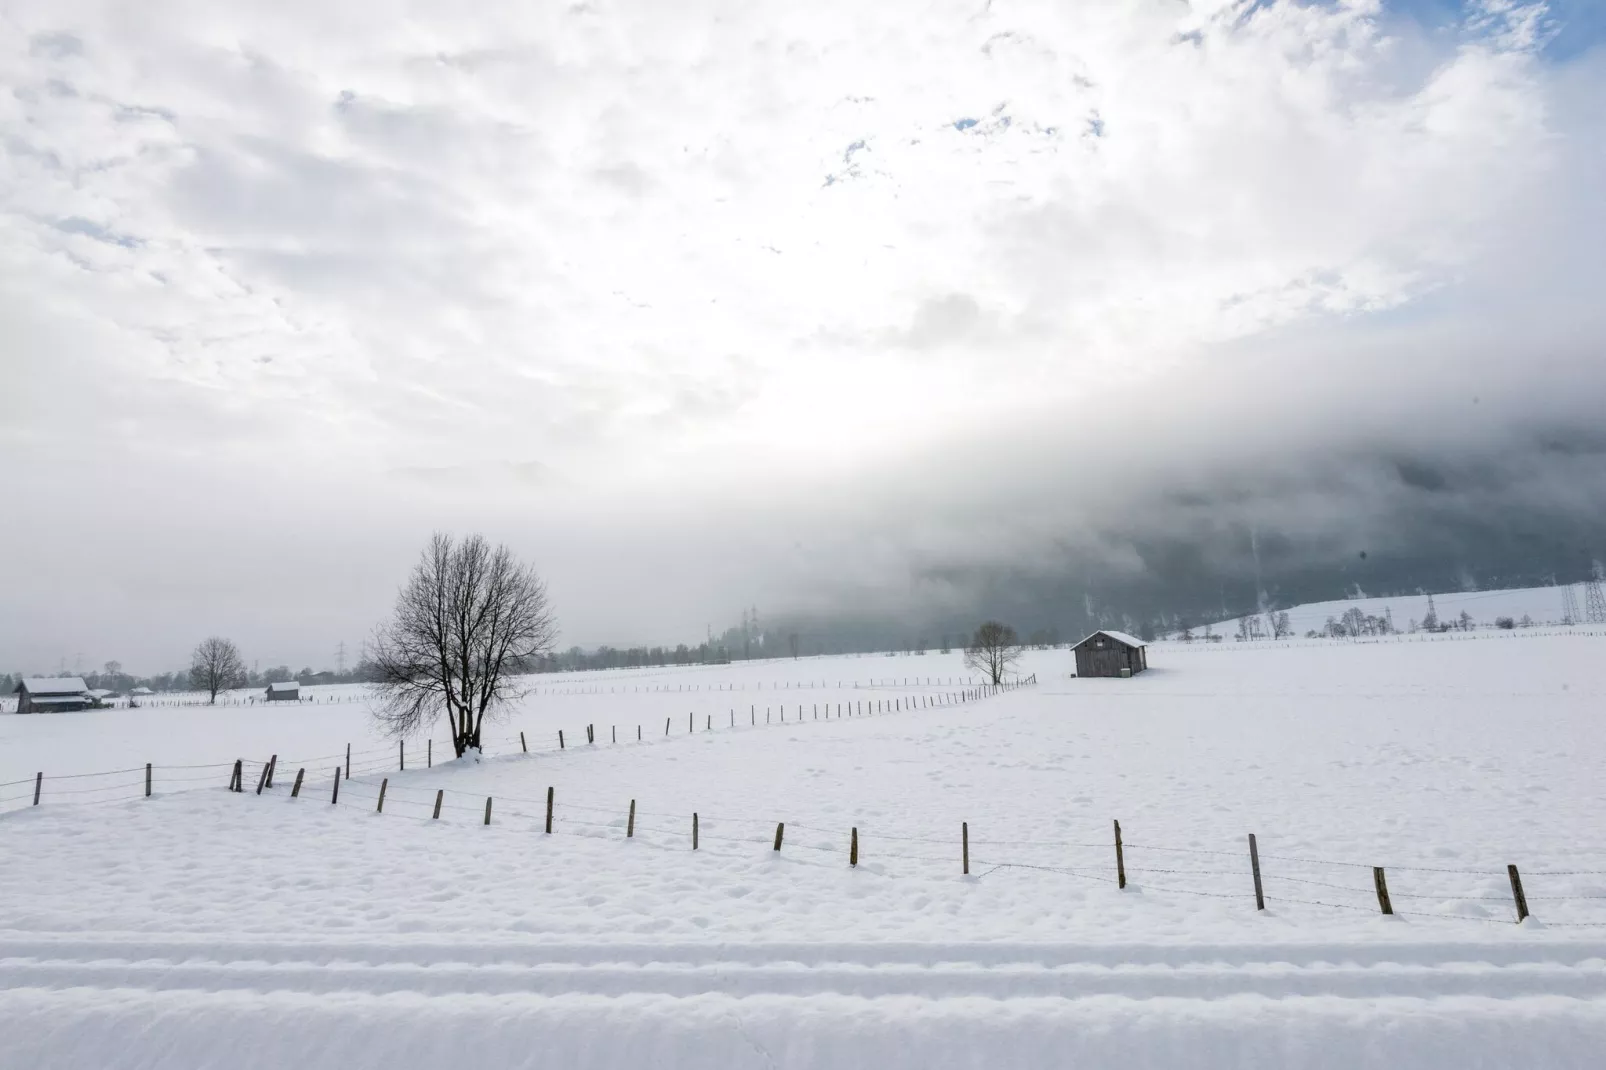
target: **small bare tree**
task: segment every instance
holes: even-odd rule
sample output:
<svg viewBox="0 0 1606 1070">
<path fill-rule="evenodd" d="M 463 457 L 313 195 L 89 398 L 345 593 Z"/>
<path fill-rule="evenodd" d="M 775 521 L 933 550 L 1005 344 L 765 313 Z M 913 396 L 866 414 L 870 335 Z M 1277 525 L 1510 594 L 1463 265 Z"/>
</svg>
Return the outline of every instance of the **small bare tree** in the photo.
<svg viewBox="0 0 1606 1070">
<path fill-rule="evenodd" d="M 214 704 L 219 692 L 240 685 L 246 677 L 246 670 L 239 650 L 231 640 L 218 636 L 213 636 L 202 641 L 193 651 L 190 672 L 191 685 L 209 693 L 209 704 Z"/>
<path fill-rule="evenodd" d="M 1014 629 L 996 621 L 987 621 L 977 629 L 965 654 L 965 665 L 986 675 L 992 685 L 1002 684 L 1005 672 L 1017 662 L 1021 652 L 1021 644 Z"/>
<path fill-rule="evenodd" d="M 374 716 L 391 737 L 404 737 L 432 724 L 445 712 L 457 756 L 481 747 L 481 727 L 488 712 L 521 694 L 513 680 L 513 669 L 523 660 L 550 652 L 558 633 L 549 605 L 546 587 L 532 567 L 520 564 L 504 544 L 493 548 L 478 534 L 456 543 L 449 535 L 435 534 L 399 595 L 392 620 L 376 631 L 370 655 L 379 697 Z"/>
</svg>

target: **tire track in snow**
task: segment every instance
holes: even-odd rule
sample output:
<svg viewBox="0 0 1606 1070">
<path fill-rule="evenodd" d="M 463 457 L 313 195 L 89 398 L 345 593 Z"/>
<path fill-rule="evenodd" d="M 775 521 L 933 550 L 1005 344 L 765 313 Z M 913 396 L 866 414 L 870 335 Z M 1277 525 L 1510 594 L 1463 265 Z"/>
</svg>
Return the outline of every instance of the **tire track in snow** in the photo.
<svg viewBox="0 0 1606 1070">
<path fill-rule="evenodd" d="M 1141 959 L 1128 949 L 1003 947 L 975 956 L 980 947 L 846 945 L 805 948 L 760 945 L 672 946 L 630 945 L 392 945 L 307 942 L 209 945 L 141 939 L 127 941 L 0 940 L 0 988 L 395 995 L 656 996 L 687 998 L 707 995 L 805 997 L 817 996 L 1015 999 L 1154 998 L 1213 1000 L 1235 997 L 1333 997 L 1358 1000 L 1446 997 L 1606 999 L 1606 961 L 1599 946 L 1535 944 L 1480 947 L 1354 948 L 1270 948 L 1150 947 Z"/>
</svg>

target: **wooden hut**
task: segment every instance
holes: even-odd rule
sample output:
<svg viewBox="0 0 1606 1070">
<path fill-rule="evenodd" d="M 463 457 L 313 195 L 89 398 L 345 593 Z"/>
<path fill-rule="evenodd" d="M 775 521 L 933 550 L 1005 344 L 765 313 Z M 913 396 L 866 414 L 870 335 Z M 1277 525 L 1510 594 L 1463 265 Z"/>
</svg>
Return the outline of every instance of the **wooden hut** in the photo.
<svg viewBox="0 0 1606 1070">
<path fill-rule="evenodd" d="M 299 683 L 295 681 L 268 683 L 265 693 L 265 701 L 286 701 L 299 702 Z"/>
<path fill-rule="evenodd" d="M 1077 675 L 1083 677 L 1127 677 L 1146 670 L 1146 642 L 1123 632 L 1110 630 L 1098 630 L 1074 646 Z"/>
<path fill-rule="evenodd" d="M 13 691 L 18 697 L 17 714 L 52 712 L 76 712 L 86 709 L 91 701 L 86 694 L 88 690 L 83 680 L 77 677 L 62 677 L 58 678 L 24 678 Z"/>
</svg>

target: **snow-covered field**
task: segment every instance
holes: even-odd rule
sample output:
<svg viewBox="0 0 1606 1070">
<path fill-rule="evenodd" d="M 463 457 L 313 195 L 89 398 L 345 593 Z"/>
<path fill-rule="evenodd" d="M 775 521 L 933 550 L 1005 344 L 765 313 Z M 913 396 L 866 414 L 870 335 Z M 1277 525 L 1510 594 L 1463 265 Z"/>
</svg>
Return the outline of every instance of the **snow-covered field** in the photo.
<svg viewBox="0 0 1606 1070">
<path fill-rule="evenodd" d="M 424 761 L 415 740 L 402 773 L 394 745 L 375 736 L 363 700 L 282 707 L 173 708 L 0 719 L 0 813 L 0 1067 L 340 1066 L 965 1067 L 1596 1066 L 1606 1040 L 1606 735 L 1606 638 L 1587 634 L 1489 634 L 1419 641 L 1155 646 L 1149 672 L 1130 680 L 1073 680 L 1067 651 L 1031 652 L 1022 667 L 1038 684 L 965 702 L 959 656 L 835 658 L 548 678 L 498 727 L 483 761 Z M 226 763 L 282 755 L 272 789 L 225 792 Z M 1256 912 L 1245 837 L 1257 833 L 1268 910 Z M 1516 925 L 1506 864 L 1520 866 L 1534 918 Z M 1396 915 L 1380 916 L 1370 866 L 1385 866 Z M 1128 887 L 1117 888 L 1112 820 L 1122 822 Z M 332 806 L 333 770 L 350 742 L 355 766 Z M 133 769 L 96 790 L 83 771 Z M 969 827 L 970 875 L 962 874 L 961 822 Z M 154 796 L 143 798 L 144 762 L 156 763 Z M 552 835 L 544 833 L 547 787 L 556 798 Z M 45 770 L 41 806 L 30 805 L 37 770 Z"/>
</svg>

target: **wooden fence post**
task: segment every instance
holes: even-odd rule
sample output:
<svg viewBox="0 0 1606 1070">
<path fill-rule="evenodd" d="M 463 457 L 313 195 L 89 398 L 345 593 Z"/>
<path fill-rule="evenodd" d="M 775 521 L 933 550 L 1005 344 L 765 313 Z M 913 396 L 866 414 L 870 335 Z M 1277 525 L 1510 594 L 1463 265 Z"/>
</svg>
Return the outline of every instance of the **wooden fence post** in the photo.
<svg viewBox="0 0 1606 1070">
<path fill-rule="evenodd" d="M 545 830 L 546 834 L 551 834 L 552 830 L 554 799 L 554 787 L 549 786 L 547 797 L 545 821 Z"/>
<path fill-rule="evenodd" d="M 427 768 L 432 768 L 432 738 L 426 741 L 426 746 Z"/>
<path fill-rule="evenodd" d="M 963 874 L 968 875 L 970 871 L 969 862 L 968 835 L 968 822 L 962 822 L 962 870 Z"/>
<path fill-rule="evenodd" d="M 692 850 L 696 851 L 699 847 L 699 821 L 698 814 L 694 811 L 692 823 Z"/>
<path fill-rule="evenodd" d="M 627 838 L 633 838 L 636 810 L 636 799 L 631 799 L 629 807 L 629 814 L 627 822 Z"/>
<path fill-rule="evenodd" d="M 152 763 L 146 763 L 145 772 L 145 796 L 150 797 L 152 793 Z"/>
<path fill-rule="evenodd" d="M 1373 867 L 1374 885 L 1382 915 L 1393 915 L 1393 911 L 1386 882 L 1385 871 L 1383 867 Z"/>
<path fill-rule="evenodd" d="M 560 750 L 565 749 L 564 733 L 562 729 L 558 731 L 558 736 L 560 744 Z"/>
<path fill-rule="evenodd" d="M 1265 910 L 1263 890 L 1256 835 L 1248 833 L 1248 840 L 1257 910 Z"/>
<path fill-rule="evenodd" d="M 334 771 L 334 776 L 331 803 L 333 805 L 338 803 L 339 788 L 341 780 L 341 768 L 338 764 Z"/>
<path fill-rule="evenodd" d="M 638 723 L 638 742 L 642 741 L 642 726 Z"/>
<path fill-rule="evenodd" d="M 484 815 L 484 825 L 488 826 L 491 822 L 492 810 L 492 797 L 487 796 Z"/>
<path fill-rule="evenodd" d="M 688 712 L 688 733 L 690 734 L 694 733 L 694 712 Z"/>
<path fill-rule="evenodd" d="M 521 752 L 527 753 L 527 744 L 524 731 L 521 730 L 519 734 L 521 743 Z M 561 730 L 560 732 L 560 740 L 561 738 Z"/>
<path fill-rule="evenodd" d="M 388 786 L 388 778 L 383 778 L 377 801 L 376 812 L 383 813 L 383 805 Z"/>
<path fill-rule="evenodd" d="M 351 745 L 349 742 L 346 747 L 345 766 L 345 778 L 350 779 L 351 753 Z"/>
<path fill-rule="evenodd" d="M 305 770 L 304 767 L 298 769 L 296 777 L 293 784 L 291 795 L 292 798 L 298 798 L 303 782 Z"/>
<path fill-rule="evenodd" d="M 665 733 L 666 737 L 670 734 L 671 718 L 666 718 L 666 726 Z"/>
<path fill-rule="evenodd" d="M 1124 864 L 1124 851 L 1119 820 L 1114 820 L 1114 837 L 1118 876 L 1118 888 L 1122 889 L 1126 887 L 1126 876 Z"/>
<path fill-rule="evenodd" d="M 617 726 L 613 725 L 611 728 L 611 740 L 613 743 L 617 743 Z"/>
<path fill-rule="evenodd" d="M 35 791 L 33 797 L 33 806 L 39 805 L 41 796 L 43 772 L 40 771 L 36 773 Z"/>
<path fill-rule="evenodd" d="M 1518 868 L 1515 864 L 1508 864 L 1507 869 L 1516 907 L 1518 924 L 1522 922 L 1529 916 L 1529 912 Z"/>
<path fill-rule="evenodd" d="M 231 789 L 236 792 L 243 792 L 243 759 L 237 759 L 233 771 L 233 775 Z"/>
<path fill-rule="evenodd" d="M 432 815 L 432 819 L 439 819 L 441 809 L 443 803 L 444 789 L 438 789 Z"/>
<path fill-rule="evenodd" d="M 256 789 L 256 794 L 260 795 L 267 780 L 269 765 L 264 762 L 259 778 L 259 782 Z"/>
<path fill-rule="evenodd" d="M 775 836 L 773 850 L 777 852 L 781 851 L 784 834 L 784 822 L 778 823 Z"/>
<path fill-rule="evenodd" d="M 266 785 L 270 790 L 273 786 L 276 771 L 277 755 L 273 754 L 270 758 L 267 771 Z"/>
<path fill-rule="evenodd" d="M 405 771 L 405 740 L 399 740 L 399 771 Z"/>
<path fill-rule="evenodd" d="M 858 860 L 859 845 L 857 828 L 853 827 L 851 831 L 850 850 L 850 866 L 856 867 Z"/>
</svg>

